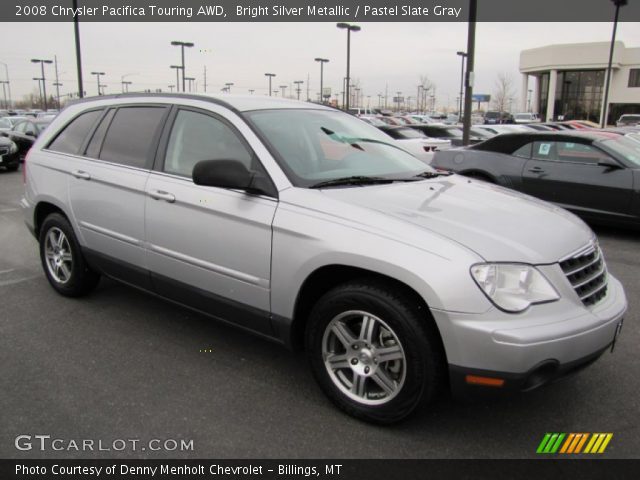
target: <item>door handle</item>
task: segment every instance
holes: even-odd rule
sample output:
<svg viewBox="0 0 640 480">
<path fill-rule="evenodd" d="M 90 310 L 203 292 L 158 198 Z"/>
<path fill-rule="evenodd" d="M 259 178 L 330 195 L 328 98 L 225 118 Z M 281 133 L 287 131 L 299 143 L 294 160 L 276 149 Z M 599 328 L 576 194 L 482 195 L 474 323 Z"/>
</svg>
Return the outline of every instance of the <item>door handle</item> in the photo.
<svg viewBox="0 0 640 480">
<path fill-rule="evenodd" d="M 163 200 L 168 202 L 171 203 L 175 202 L 175 195 L 172 194 L 168 192 L 160 190 L 150 190 L 148 195 L 157 200 Z"/>
<path fill-rule="evenodd" d="M 80 179 L 89 180 L 91 179 L 91 175 L 87 172 L 80 170 L 76 170 L 71 172 L 71 174 L 76 178 Z"/>
<path fill-rule="evenodd" d="M 544 173 L 544 170 L 540 167 L 533 167 L 529 169 L 529 172 L 536 173 Z"/>
</svg>

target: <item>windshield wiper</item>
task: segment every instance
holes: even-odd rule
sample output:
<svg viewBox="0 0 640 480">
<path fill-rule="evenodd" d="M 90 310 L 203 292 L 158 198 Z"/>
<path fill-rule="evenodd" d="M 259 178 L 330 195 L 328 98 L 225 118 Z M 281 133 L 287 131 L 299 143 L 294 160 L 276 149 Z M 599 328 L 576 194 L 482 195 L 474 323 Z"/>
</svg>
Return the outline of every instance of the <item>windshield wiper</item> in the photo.
<svg viewBox="0 0 640 480">
<path fill-rule="evenodd" d="M 342 177 L 324 181 L 309 186 L 308 188 L 319 188 L 348 185 L 385 184 L 394 182 L 396 180 L 381 177 L 363 176 L 354 176 Z"/>
<path fill-rule="evenodd" d="M 441 176 L 449 176 L 453 174 L 453 172 L 449 171 L 438 170 L 436 171 L 425 171 L 415 175 L 415 177 L 422 178 L 435 178 Z"/>
</svg>

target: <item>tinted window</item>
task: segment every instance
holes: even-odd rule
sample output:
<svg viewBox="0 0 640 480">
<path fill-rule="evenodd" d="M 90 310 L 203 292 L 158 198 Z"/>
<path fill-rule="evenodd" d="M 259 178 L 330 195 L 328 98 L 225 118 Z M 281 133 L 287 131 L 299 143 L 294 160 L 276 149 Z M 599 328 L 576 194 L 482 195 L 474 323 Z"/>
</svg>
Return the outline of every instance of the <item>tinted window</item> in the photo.
<svg viewBox="0 0 640 480">
<path fill-rule="evenodd" d="M 557 153 L 557 158 L 559 161 L 579 163 L 598 163 L 603 158 L 608 156 L 601 151 L 593 146 L 579 143 L 567 142 L 558 142 L 556 147 Z"/>
<path fill-rule="evenodd" d="M 26 127 L 30 124 L 28 123 L 30 122 L 24 121 L 21 122 L 16 124 L 14 128 L 14 131 L 19 133 L 23 133 L 26 131 Z"/>
<path fill-rule="evenodd" d="M 49 149 L 59 152 L 75 154 L 78 153 L 87 135 L 101 114 L 102 110 L 95 110 L 81 114 L 77 117 L 63 129 L 49 146 Z"/>
<path fill-rule="evenodd" d="M 247 168 L 251 170 L 252 154 L 243 144 L 235 132 L 225 123 L 211 116 L 186 110 L 181 110 L 176 117 L 169 140 L 164 167 L 165 172 L 191 177 L 194 165 L 203 160 L 236 160 L 242 162 Z"/>
<path fill-rule="evenodd" d="M 512 153 L 513 156 L 524 158 L 531 158 L 532 149 L 533 143 L 529 143 L 519 148 Z"/>
<path fill-rule="evenodd" d="M 98 126 L 95 130 L 93 135 L 87 147 L 85 155 L 92 158 L 99 158 L 100 150 L 106 132 L 115 113 L 115 109 L 111 109 L 103 118 Z"/>
<path fill-rule="evenodd" d="M 100 159 L 120 164 L 142 168 L 146 166 L 147 158 L 151 148 L 153 139 L 165 112 L 165 107 L 125 107 L 118 109 L 106 135 L 100 154 Z"/>
</svg>

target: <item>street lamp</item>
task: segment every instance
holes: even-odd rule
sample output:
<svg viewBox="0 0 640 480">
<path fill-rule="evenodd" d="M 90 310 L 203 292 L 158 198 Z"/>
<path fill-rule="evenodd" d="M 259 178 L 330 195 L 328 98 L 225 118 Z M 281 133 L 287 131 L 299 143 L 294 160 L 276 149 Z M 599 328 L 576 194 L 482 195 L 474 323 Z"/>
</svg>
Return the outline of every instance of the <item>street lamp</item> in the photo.
<svg viewBox="0 0 640 480">
<path fill-rule="evenodd" d="M 302 81 L 295 81 L 292 83 L 296 84 L 297 88 L 296 87 L 297 96 L 297 100 L 300 100 L 300 96 L 301 90 L 300 86 L 305 82 Z"/>
<path fill-rule="evenodd" d="M 98 96 L 100 96 L 101 95 L 100 90 L 101 85 L 100 82 L 100 76 L 106 75 L 105 74 L 105 72 L 91 72 L 92 75 L 96 75 L 97 80 Z"/>
<path fill-rule="evenodd" d="M 179 73 L 181 69 L 182 71 L 182 66 L 178 65 L 172 65 L 169 67 L 176 70 L 176 92 L 179 92 L 180 90 L 179 86 L 180 84 L 180 80 Z"/>
<path fill-rule="evenodd" d="M 253 95 L 253 94 L 255 90 L 254 89 L 250 89 L 248 90 L 251 95 Z"/>
<path fill-rule="evenodd" d="M 320 97 L 321 103 L 324 103 L 323 88 L 323 67 L 324 63 L 328 63 L 330 59 L 320 58 L 315 58 L 315 61 L 320 63 Z"/>
<path fill-rule="evenodd" d="M 282 85 L 279 87 L 282 91 L 282 98 L 285 98 L 285 91 L 287 87 L 287 85 Z"/>
<path fill-rule="evenodd" d="M 459 119 L 462 115 L 462 108 L 464 89 L 463 90 L 464 82 L 464 65 L 466 57 L 467 57 L 467 53 L 463 51 L 457 51 L 457 55 L 461 57 L 461 66 L 460 89 L 459 112 Z"/>
<path fill-rule="evenodd" d="M 229 83 L 225 83 L 225 85 L 227 88 L 227 92 L 230 93 L 230 87 L 234 85 L 234 83 L 232 82 L 227 82 Z"/>
<path fill-rule="evenodd" d="M 40 63 L 41 67 L 42 82 L 44 106 L 44 109 L 46 112 L 47 108 L 46 87 L 46 83 L 44 69 L 44 64 L 51 64 L 54 62 L 51 60 L 35 59 L 31 59 L 32 64 L 33 63 Z"/>
<path fill-rule="evenodd" d="M 346 82 L 346 104 L 345 109 L 348 110 L 350 97 L 349 91 L 350 85 L 350 35 L 352 31 L 357 32 L 361 30 L 361 27 L 347 23 L 341 23 L 336 24 L 337 28 L 347 30 L 347 59 Z"/>
<path fill-rule="evenodd" d="M 265 73 L 264 75 L 268 77 L 269 79 L 269 96 L 272 96 L 272 78 L 276 76 L 276 74 L 272 73 Z"/>
<path fill-rule="evenodd" d="M 185 62 L 184 49 L 185 47 L 190 48 L 194 46 L 194 43 L 191 42 L 173 41 L 171 43 L 172 46 L 181 46 L 181 57 L 182 79 L 182 91 L 185 92 Z"/>
<path fill-rule="evenodd" d="M 41 107 L 42 105 L 42 88 L 41 84 L 42 78 L 38 77 L 32 77 L 33 80 L 38 82 L 38 86 L 40 99 Z"/>
<path fill-rule="evenodd" d="M 7 97 L 5 85 L 8 85 L 9 83 L 9 82 L 5 80 L 1 80 L 0 83 L 2 84 L 3 92 L 3 96 L 4 100 L 5 108 L 9 109 L 10 108 L 8 103 L 7 101 Z"/>
<path fill-rule="evenodd" d="M 122 93 L 128 93 L 129 91 L 129 85 L 133 84 L 132 83 L 131 81 L 121 81 L 122 87 Z"/>
<path fill-rule="evenodd" d="M 615 7 L 614 23 L 610 48 L 610 51 L 605 84 L 604 95 L 604 104 L 602 108 L 601 119 L 601 128 L 605 128 L 608 115 L 608 101 L 612 69 L 612 65 L 618 21 L 620 7 L 627 5 L 628 1 L 626 0 L 611 0 Z"/>
<path fill-rule="evenodd" d="M 7 64 L 3 62 L 0 62 L 0 65 L 3 65 L 5 69 L 5 76 L 6 80 L 4 82 L 6 83 L 8 92 L 8 97 L 9 101 L 8 104 L 8 108 L 10 108 L 12 104 L 11 90 L 10 83 L 8 68 Z"/>
<path fill-rule="evenodd" d="M 168 89 L 169 88 L 171 93 L 172 93 L 174 88 L 175 88 L 175 85 L 168 85 Z"/>
</svg>

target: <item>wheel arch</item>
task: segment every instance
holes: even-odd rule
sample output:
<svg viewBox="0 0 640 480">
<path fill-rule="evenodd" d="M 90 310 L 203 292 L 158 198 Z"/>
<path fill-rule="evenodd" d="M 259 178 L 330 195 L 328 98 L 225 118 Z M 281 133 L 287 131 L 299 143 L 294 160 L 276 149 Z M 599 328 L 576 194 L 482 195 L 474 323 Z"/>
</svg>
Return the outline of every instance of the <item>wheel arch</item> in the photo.
<svg viewBox="0 0 640 480">
<path fill-rule="evenodd" d="M 323 295 L 333 288 L 340 285 L 356 279 L 365 279 L 375 283 L 388 285 L 403 292 L 415 301 L 419 308 L 425 312 L 425 320 L 433 323 L 443 352 L 445 352 L 443 340 L 439 329 L 432 315 L 428 304 L 421 294 L 408 284 L 389 275 L 358 267 L 341 264 L 331 264 L 319 267 L 306 277 L 297 294 L 294 309 L 293 318 L 289 327 L 288 340 L 291 348 L 295 350 L 302 350 L 304 346 L 304 336 L 307 325 L 307 321 L 312 308 Z"/>
<path fill-rule="evenodd" d="M 62 215 L 71 223 L 71 218 L 65 211 L 63 207 L 59 204 L 45 200 L 38 202 L 34 209 L 33 215 L 34 235 L 39 239 L 40 230 L 45 219 L 52 213 L 58 213 Z"/>
</svg>

